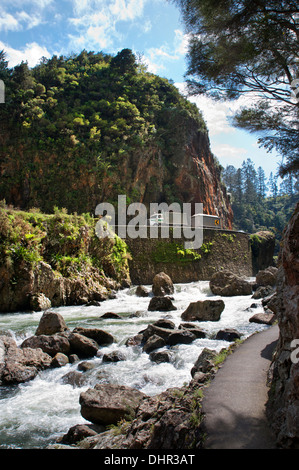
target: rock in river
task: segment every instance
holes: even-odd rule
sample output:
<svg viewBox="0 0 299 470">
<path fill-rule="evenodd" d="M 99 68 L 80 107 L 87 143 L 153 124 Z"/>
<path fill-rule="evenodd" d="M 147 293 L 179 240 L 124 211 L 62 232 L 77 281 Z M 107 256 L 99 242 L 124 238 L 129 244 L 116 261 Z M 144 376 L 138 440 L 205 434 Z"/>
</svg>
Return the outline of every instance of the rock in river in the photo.
<svg viewBox="0 0 299 470">
<path fill-rule="evenodd" d="M 166 311 L 177 310 L 177 309 L 172 303 L 171 299 L 167 296 L 156 296 L 151 299 L 148 308 L 149 311 Z"/>
<path fill-rule="evenodd" d="M 37 375 L 39 371 L 50 367 L 52 359 L 51 356 L 43 352 L 40 348 L 36 349 L 28 348 L 19 348 L 13 338 L 6 336 L 0 336 L 0 384 L 9 385 L 23 383 L 33 379 Z"/>
<path fill-rule="evenodd" d="M 171 279 L 168 275 L 163 272 L 159 272 L 153 279 L 152 291 L 155 297 L 156 296 L 163 296 L 171 294 L 175 293 L 174 292 L 174 288 L 173 283 Z"/>
<path fill-rule="evenodd" d="M 141 401 L 146 395 L 135 389 L 125 386 L 113 384 L 97 384 L 93 389 L 89 389 L 85 392 L 80 394 L 81 415 L 87 420 L 93 423 L 106 425 L 117 424 L 122 419 L 131 419 L 135 416 L 136 410 Z"/>
<path fill-rule="evenodd" d="M 185 311 L 182 313 L 181 318 L 185 321 L 219 321 L 221 314 L 225 307 L 225 305 L 222 299 L 216 300 L 210 300 L 208 299 L 203 301 L 200 300 L 196 302 L 191 302 Z"/>
<path fill-rule="evenodd" d="M 225 270 L 216 272 L 211 278 L 210 283 L 210 288 L 213 294 L 217 295 L 226 296 L 231 296 L 248 295 L 252 294 L 252 286 L 250 282 L 243 278 L 236 275 L 229 271 Z"/>
<path fill-rule="evenodd" d="M 109 333 L 104 330 L 103 330 L 96 328 L 92 328 L 78 327 L 73 330 L 73 333 L 78 333 L 87 337 L 95 341 L 100 346 L 104 346 L 112 344 L 115 340 L 113 336 Z"/>
<path fill-rule="evenodd" d="M 59 333 L 67 330 L 68 329 L 66 324 L 62 315 L 56 312 L 46 311 L 42 316 L 35 334 L 38 335 L 51 335 L 57 333 Z"/>
</svg>

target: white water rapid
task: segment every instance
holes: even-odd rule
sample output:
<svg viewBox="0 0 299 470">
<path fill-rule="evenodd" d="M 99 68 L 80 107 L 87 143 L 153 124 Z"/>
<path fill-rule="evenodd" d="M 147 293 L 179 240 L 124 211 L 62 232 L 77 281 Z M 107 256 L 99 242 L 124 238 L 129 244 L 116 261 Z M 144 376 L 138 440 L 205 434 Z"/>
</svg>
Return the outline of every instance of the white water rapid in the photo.
<svg viewBox="0 0 299 470">
<path fill-rule="evenodd" d="M 198 339 L 187 345 L 176 345 L 171 348 L 175 353 L 174 362 L 157 364 L 150 361 L 148 354 L 143 352 L 140 347 L 128 347 L 124 344 L 127 338 L 136 334 L 160 318 L 170 318 L 178 327 L 181 322 L 181 314 L 187 307 L 192 302 L 212 296 L 208 280 L 191 283 L 175 285 L 174 304 L 178 310 L 169 312 L 148 312 L 149 299 L 135 296 L 136 286 L 118 292 L 116 298 L 102 302 L 100 307 L 75 306 L 52 309 L 62 314 L 70 329 L 80 326 L 100 328 L 109 332 L 117 339 L 117 343 L 101 348 L 99 356 L 88 360 L 96 366 L 83 374 L 87 378 L 83 386 L 77 388 L 61 380 L 68 372 L 77 370 L 78 363 L 44 371 L 30 382 L 11 387 L 0 387 L 0 448 L 44 448 L 69 430 L 74 424 L 87 423 L 80 415 L 79 394 L 98 383 L 116 383 L 134 387 L 149 395 L 157 394 L 170 387 L 181 386 L 191 380 L 190 370 L 204 347 L 219 351 L 230 343 L 213 339 L 218 330 L 225 328 L 235 328 L 246 337 L 268 326 L 248 322 L 251 316 L 263 311 L 261 302 L 254 300 L 249 296 L 224 297 L 225 308 L 218 322 L 195 322 L 208 334 L 206 339 Z M 25 338 L 34 335 L 42 313 L 24 313 L 0 314 L 0 331 L 11 331 L 19 345 Z M 102 363 L 102 353 L 120 349 L 126 356 L 126 360 L 114 363 Z M 121 315 L 122 319 L 100 319 L 105 312 L 114 312 Z M 248 308 L 253 302 L 258 303 L 258 307 L 253 309 Z M 138 311 L 141 316 L 130 317 Z"/>
</svg>

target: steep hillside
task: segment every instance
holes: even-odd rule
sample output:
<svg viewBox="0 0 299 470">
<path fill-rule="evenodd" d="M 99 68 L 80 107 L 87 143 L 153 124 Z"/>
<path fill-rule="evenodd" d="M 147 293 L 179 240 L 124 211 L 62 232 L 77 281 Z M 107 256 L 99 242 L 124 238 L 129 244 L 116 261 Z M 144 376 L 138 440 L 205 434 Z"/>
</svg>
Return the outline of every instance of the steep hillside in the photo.
<svg viewBox="0 0 299 470">
<path fill-rule="evenodd" d="M 67 208 L 69 212 L 93 212 L 97 204 L 102 201 L 115 202 L 118 194 L 126 194 L 128 202 L 199 202 L 203 202 L 205 212 L 220 215 L 229 229 L 232 225 L 232 212 L 225 188 L 220 181 L 220 170 L 215 158 L 211 153 L 206 125 L 196 107 L 184 98 L 170 82 L 144 70 L 130 50 L 125 49 L 113 57 L 108 55 L 83 52 L 77 56 L 46 59 L 30 71 L 25 63 L 10 69 L 2 59 L 0 77 L 6 83 L 6 103 L 0 107 L 1 132 L 0 137 L 0 198 L 22 209 L 37 207 L 46 212 L 52 212 L 54 206 Z"/>
</svg>

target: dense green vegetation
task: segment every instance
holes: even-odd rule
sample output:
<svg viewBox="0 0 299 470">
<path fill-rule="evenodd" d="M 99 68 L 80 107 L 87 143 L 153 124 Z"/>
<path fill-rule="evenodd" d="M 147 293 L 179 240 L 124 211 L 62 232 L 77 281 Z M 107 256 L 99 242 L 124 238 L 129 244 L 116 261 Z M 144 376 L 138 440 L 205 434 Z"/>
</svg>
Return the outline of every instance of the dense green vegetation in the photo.
<svg viewBox="0 0 299 470">
<path fill-rule="evenodd" d="M 202 258 L 202 254 L 206 254 L 210 252 L 213 242 L 203 243 L 199 251 L 200 252 L 190 249 L 185 249 L 182 243 L 171 242 L 167 241 L 167 242 L 161 240 L 157 244 L 154 251 L 152 253 L 151 260 L 155 263 L 174 263 L 180 265 L 187 264 L 191 262 L 200 260 Z"/>
<path fill-rule="evenodd" d="M 49 215 L 42 213 L 36 209 L 27 212 L 6 208 L 2 201 L 0 209 L 0 268 L 11 271 L 17 270 L 22 264 L 34 269 L 39 261 L 43 261 L 51 265 L 57 275 L 70 278 L 75 277 L 81 274 L 88 277 L 95 269 L 103 277 L 108 276 L 120 282 L 125 278 L 128 272 L 128 260 L 129 256 L 125 242 L 116 236 L 115 239 L 105 238 L 99 239 L 95 234 L 95 219 L 88 214 L 79 215 L 75 214 L 69 215 L 65 209 L 61 210 L 55 207 L 54 214 Z"/>
<path fill-rule="evenodd" d="M 77 56 L 44 58 L 39 65 L 30 70 L 24 61 L 12 69 L 8 68 L 4 52 L 0 53 L 0 78 L 6 83 L 6 102 L 0 109 L 0 123 L 2 127 L 0 161 L 1 174 L 0 199 L 5 198 L 7 202 L 24 209 L 37 207 L 51 214 L 54 206 L 65 207 L 71 212 L 91 212 L 101 200 L 104 184 L 111 182 L 111 198 L 124 191 L 120 186 L 118 173 L 120 164 L 130 158 L 142 158 L 142 154 L 150 147 L 162 150 L 164 165 L 171 165 L 170 158 L 184 142 L 185 133 L 191 119 L 202 130 L 206 132 L 205 124 L 195 105 L 186 100 L 168 80 L 147 72 L 130 50 L 124 49 L 115 56 L 83 51 Z M 127 194 L 130 199 L 138 198 L 138 194 Z"/>
<path fill-rule="evenodd" d="M 284 178 L 279 187 L 278 182 L 278 178 L 271 173 L 267 181 L 264 170 L 260 167 L 256 170 L 253 162 L 249 159 L 244 161 L 241 168 L 236 168 L 231 165 L 227 166 L 222 173 L 222 177 L 231 196 L 232 207 L 234 214 L 234 225 L 236 229 L 252 233 L 263 230 L 270 230 L 276 234 L 277 246 L 277 252 L 279 247 L 279 242 L 283 231 L 294 210 L 295 205 L 299 197 L 299 177 L 296 178 L 290 174 Z"/>
</svg>

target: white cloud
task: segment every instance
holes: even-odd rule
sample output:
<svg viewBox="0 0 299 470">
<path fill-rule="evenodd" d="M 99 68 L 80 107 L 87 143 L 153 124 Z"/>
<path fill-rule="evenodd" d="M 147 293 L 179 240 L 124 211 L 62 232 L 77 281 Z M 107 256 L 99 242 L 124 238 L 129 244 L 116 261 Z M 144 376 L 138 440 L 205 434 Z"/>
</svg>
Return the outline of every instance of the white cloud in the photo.
<svg viewBox="0 0 299 470">
<path fill-rule="evenodd" d="M 130 20 L 131 21 L 141 16 L 143 12 L 144 0 L 114 0 L 114 3 L 108 2 L 111 4 L 110 9 L 112 15 L 119 20 L 126 21 Z"/>
<path fill-rule="evenodd" d="M 144 4 L 146 0 L 71 0 L 71 4 L 72 4 L 75 15 L 80 18 L 90 16 L 96 11 L 100 11 L 112 17 L 116 21 L 130 21 L 135 19 L 141 16 L 143 12 Z"/>
<path fill-rule="evenodd" d="M 55 1 L 56 0 L 1 0 L 1 4 L 4 5 L 17 8 L 22 8 L 26 5 L 34 6 L 34 8 L 43 9 L 47 7 Z"/>
<path fill-rule="evenodd" d="M 38 25 L 42 22 L 42 18 L 43 14 L 48 12 L 50 5 L 54 3 L 55 0 L 1 0 L 0 11 L 0 31 L 20 31 L 26 29 L 30 29 Z"/>
<path fill-rule="evenodd" d="M 16 65 L 20 64 L 22 61 L 27 62 L 29 67 L 33 67 L 38 64 L 40 60 L 43 56 L 49 58 L 52 56 L 45 47 L 41 46 L 35 42 L 30 43 L 26 44 L 22 50 L 15 49 L 11 47 L 0 41 L 0 50 L 4 49 L 10 67 L 14 67 Z"/>
<path fill-rule="evenodd" d="M 228 134 L 232 134 L 236 132 L 236 128 L 231 124 L 230 120 L 239 109 L 244 106 L 249 106 L 255 103 L 255 98 L 252 96 L 243 96 L 234 101 L 217 101 L 205 95 L 192 96 L 188 96 L 186 83 L 177 83 L 175 84 L 181 92 L 183 94 L 192 102 L 196 104 L 198 108 L 202 113 L 208 127 L 210 136 L 215 136 L 222 133 Z"/>
<path fill-rule="evenodd" d="M 149 72 L 156 74 L 158 74 L 167 69 L 166 65 L 170 61 L 175 61 L 178 57 L 174 53 L 174 52 L 170 50 L 168 46 L 162 45 L 161 47 L 152 48 L 148 48 L 144 55 L 144 62 L 147 66 Z"/>
<path fill-rule="evenodd" d="M 237 130 L 229 123 L 229 118 L 233 116 L 234 112 L 231 106 L 231 102 L 217 102 L 206 96 L 198 96 L 196 97 L 189 97 L 190 101 L 196 104 L 199 109 L 202 113 L 207 123 L 210 135 L 216 135 L 220 133 L 233 133 Z"/>
<path fill-rule="evenodd" d="M 94 48 L 112 48 L 114 39 L 122 39 L 121 35 L 117 30 L 117 26 L 119 22 L 124 21 L 132 22 L 142 16 L 145 0 L 72 0 L 73 12 L 73 16 L 69 19 L 69 23 L 75 27 L 79 34 L 72 33 L 69 36 L 72 42 L 72 46 L 83 47 L 91 49 Z M 149 30 L 151 26 L 148 22 L 145 27 Z"/>
<path fill-rule="evenodd" d="M 248 150 L 244 148 L 240 147 L 234 147 L 233 145 L 227 144 L 215 144 L 214 143 L 212 151 L 218 158 L 222 159 L 237 160 L 243 161 L 247 154 L 248 154 Z"/>
<path fill-rule="evenodd" d="M 28 29 L 30 29 L 40 24 L 42 21 L 41 17 L 38 15 L 31 15 L 25 12 L 26 11 L 22 11 L 15 14 L 20 24 L 22 24 L 23 23 L 25 28 Z"/>
<path fill-rule="evenodd" d="M 149 71 L 156 74 L 162 71 L 167 69 L 168 62 L 173 62 L 179 60 L 185 56 L 187 50 L 188 40 L 188 35 L 184 34 L 182 31 L 178 29 L 174 31 L 175 34 L 174 39 L 172 44 L 164 44 L 159 47 L 153 47 L 146 50 L 144 63 L 145 62 L 147 66 Z"/>
<path fill-rule="evenodd" d="M 2 12 L 1 14 L 0 21 L 0 31 L 16 31 L 20 29 L 20 25 L 18 20 L 10 14 L 6 12 Z"/>
<path fill-rule="evenodd" d="M 187 53 L 188 49 L 188 45 L 190 37 L 190 35 L 188 34 L 183 33 L 181 30 L 177 29 L 176 31 L 175 29 L 175 50 L 176 54 L 183 55 L 184 57 Z"/>
</svg>

